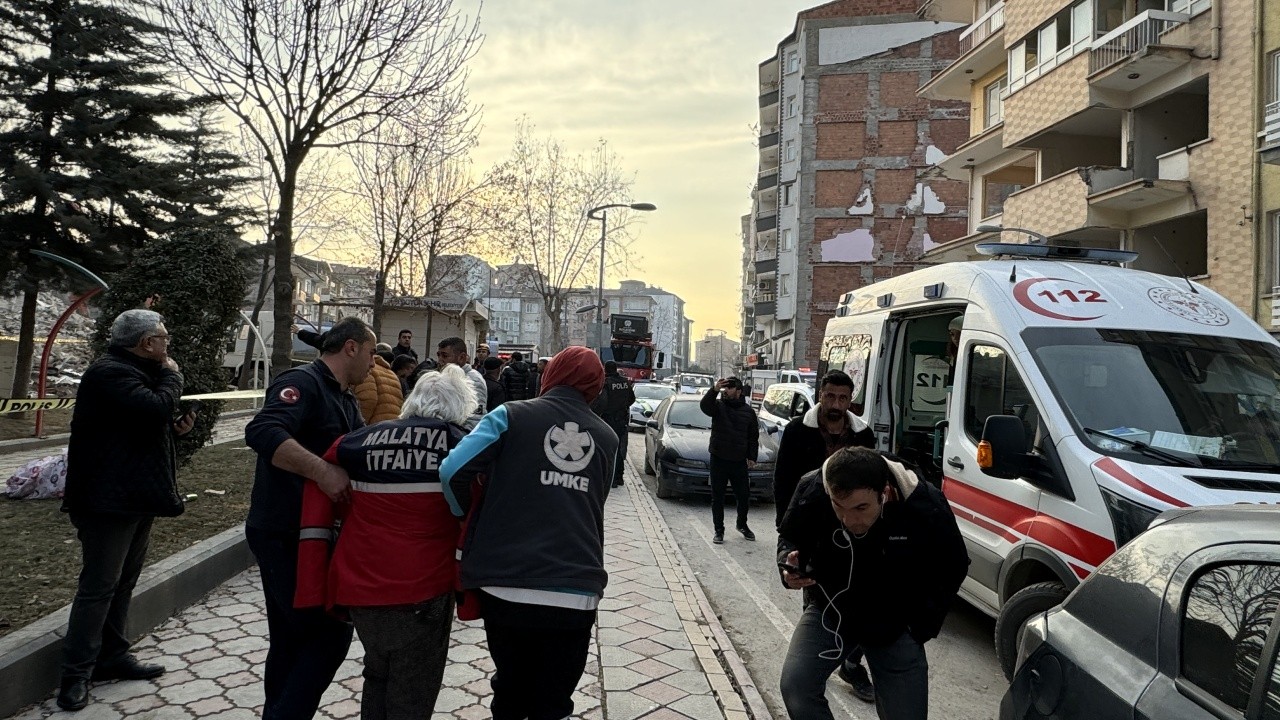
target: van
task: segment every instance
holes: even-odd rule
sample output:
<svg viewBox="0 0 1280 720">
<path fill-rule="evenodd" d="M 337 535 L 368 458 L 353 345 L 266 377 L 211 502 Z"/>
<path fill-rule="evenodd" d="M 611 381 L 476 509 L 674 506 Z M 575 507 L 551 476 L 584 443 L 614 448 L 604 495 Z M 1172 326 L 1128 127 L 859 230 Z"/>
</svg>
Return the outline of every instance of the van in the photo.
<svg viewBox="0 0 1280 720">
<path fill-rule="evenodd" d="M 1012 673 L 1020 630 L 1028 619 L 1060 603 L 1072 588 L 1166 509 L 1215 504 L 1280 503 L 1280 344 L 1222 296 L 1192 281 L 1124 268 L 1136 252 L 992 243 L 977 248 L 994 260 L 952 263 L 919 270 L 844 294 L 826 329 L 819 373 L 840 368 L 854 380 L 853 410 L 873 428 L 878 448 L 915 463 L 948 496 L 972 561 L 960 593 L 972 604 L 996 618 L 995 649 L 1007 676 Z"/>
<path fill-rule="evenodd" d="M 815 403 L 813 390 L 807 383 L 775 383 L 765 392 L 758 411 L 758 418 L 768 426 L 776 427 L 779 432 L 795 417 L 802 417 Z"/>
</svg>

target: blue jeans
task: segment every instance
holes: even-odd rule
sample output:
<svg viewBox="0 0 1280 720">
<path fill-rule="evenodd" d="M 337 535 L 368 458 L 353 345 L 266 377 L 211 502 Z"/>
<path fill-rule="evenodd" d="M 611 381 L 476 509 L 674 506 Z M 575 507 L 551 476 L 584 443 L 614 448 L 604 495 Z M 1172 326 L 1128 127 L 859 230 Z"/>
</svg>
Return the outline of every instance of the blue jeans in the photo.
<svg viewBox="0 0 1280 720">
<path fill-rule="evenodd" d="M 845 659 L 836 649 L 835 635 L 822 626 L 822 614 L 825 604 L 811 604 L 805 610 L 794 632 L 782 670 L 780 685 L 785 706 L 791 718 L 810 720 L 826 720 L 833 717 L 825 693 L 827 680 Z M 928 665 L 924 648 L 905 632 L 892 643 L 884 646 L 862 645 L 876 691 L 877 712 L 880 720 L 926 720 L 928 713 Z M 828 627 L 836 626 L 835 613 L 828 613 Z M 845 645 L 843 656 L 852 653 L 858 646 Z"/>
</svg>

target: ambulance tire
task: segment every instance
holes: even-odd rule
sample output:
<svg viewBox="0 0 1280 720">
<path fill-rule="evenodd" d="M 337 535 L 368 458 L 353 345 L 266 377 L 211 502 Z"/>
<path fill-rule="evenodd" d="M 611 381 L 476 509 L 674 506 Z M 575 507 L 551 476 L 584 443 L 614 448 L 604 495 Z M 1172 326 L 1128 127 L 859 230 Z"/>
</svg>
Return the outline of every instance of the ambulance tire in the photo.
<svg viewBox="0 0 1280 720">
<path fill-rule="evenodd" d="M 1021 634 L 1026 622 L 1037 615 L 1060 605 L 1068 597 L 1069 591 L 1060 581 L 1050 581 L 1030 585 L 1018 591 L 1005 602 L 996 621 L 994 637 L 997 657 L 1006 678 L 1012 682 Z"/>
</svg>

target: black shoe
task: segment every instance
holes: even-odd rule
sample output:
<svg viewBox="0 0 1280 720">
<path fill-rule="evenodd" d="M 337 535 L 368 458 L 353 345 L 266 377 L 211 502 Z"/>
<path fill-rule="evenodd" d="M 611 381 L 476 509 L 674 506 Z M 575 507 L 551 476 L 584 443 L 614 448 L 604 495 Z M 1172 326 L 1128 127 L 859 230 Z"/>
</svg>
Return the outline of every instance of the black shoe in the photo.
<svg viewBox="0 0 1280 720">
<path fill-rule="evenodd" d="M 155 664 L 142 664 L 130 654 L 123 659 L 109 665 L 95 668 L 92 675 L 92 680 L 96 681 L 113 680 L 140 680 L 151 679 L 161 675 L 166 671 L 163 666 Z"/>
<path fill-rule="evenodd" d="M 739 532 L 743 535 L 746 540 L 751 541 L 757 540 L 755 534 L 745 525 L 738 528 Z"/>
<path fill-rule="evenodd" d="M 612 488 L 622 487 L 624 483 L 621 481 L 619 481 L 612 484 Z"/>
<path fill-rule="evenodd" d="M 864 702 L 869 703 L 875 702 L 875 690 L 866 670 L 861 664 L 856 665 L 850 672 L 847 665 L 842 664 L 838 671 L 839 678 L 852 686 L 852 691 L 855 697 Z"/>
<path fill-rule="evenodd" d="M 60 689 L 56 699 L 56 704 L 62 709 L 68 711 L 77 711 L 86 707 L 88 703 L 89 680 L 82 678 L 64 678 L 61 683 Z"/>
<path fill-rule="evenodd" d="M 715 544 L 724 544 L 724 531 L 718 531 L 714 533 L 713 542 Z"/>
</svg>

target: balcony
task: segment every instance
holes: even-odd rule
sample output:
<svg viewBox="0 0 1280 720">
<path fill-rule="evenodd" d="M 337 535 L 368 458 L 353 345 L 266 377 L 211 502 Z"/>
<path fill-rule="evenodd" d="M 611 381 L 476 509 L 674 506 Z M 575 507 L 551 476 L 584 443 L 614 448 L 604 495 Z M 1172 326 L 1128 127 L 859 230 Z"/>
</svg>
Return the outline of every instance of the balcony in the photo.
<svg viewBox="0 0 1280 720">
<path fill-rule="evenodd" d="M 1263 119 L 1263 129 L 1261 133 L 1262 160 L 1266 163 L 1280 165 L 1280 100 L 1265 105 Z"/>
<path fill-rule="evenodd" d="M 755 228 L 757 233 L 760 233 L 775 230 L 777 227 L 777 217 L 775 213 L 771 213 L 766 215 L 762 215 L 757 218 Z"/>
<path fill-rule="evenodd" d="M 759 107 L 763 109 L 779 104 L 779 90 L 772 90 L 774 91 L 764 93 L 759 96 Z"/>
<path fill-rule="evenodd" d="M 777 256 L 776 248 L 772 247 L 765 247 L 763 248 L 758 248 L 754 254 L 754 261 L 758 263 L 764 261 L 771 260 L 775 260 Z"/>
<path fill-rule="evenodd" d="M 777 131 L 761 135 L 759 139 L 759 148 L 762 150 L 777 146 L 779 143 L 779 133 Z"/>
<path fill-rule="evenodd" d="M 757 186 L 757 190 L 760 191 L 767 190 L 776 187 L 778 183 L 778 172 L 769 172 L 766 174 L 762 174 L 759 178 Z"/>
<path fill-rule="evenodd" d="M 969 100 L 972 81 L 1005 64 L 1007 60 L 1003 44 L 1004 2 L 1000 2 L 989 10 L 966 30 L 960 41 L 962 50 L 961 56 L 941 71 L 919 89 L 917 94 L 928 99 L 947 100 Z"/>
<path fill-rule="evenodd" d="M 1160 10 L 1147 10 L 1093 42 L 1090 55 L 1089 80 L 1091 87 L 1130 92 L 1191 62 L 1193 47 L 1161 44 L 1162 37 L 1172 29 L 1189 21 L 1190 15 Z"/>
<path fill-rule="evenodd" d="M 758 293 L 753 304 L 755 317 L 758 320 L 776 315 L 776 295 L 773 293 Z"/>
<path fill-rule="evenodd" d="M 757 258 L 755 262 L 755 270 L 757 277 L 770 274 L 775 274 L 778 266 L 778 260 L 772 257 L 761 259 L 757 253 Z"/>
<path fill-rule="evenodd" d="M 1065 234 L 1089 227 L 1106 224 L 1090 216 L 1089 196 L 1114 188 L 1133 179 L 1131 171 L 1122 168 L 1093 166 L 1072 169 L 1009 195 L 1003 204 L 1002 222 L 1004 226 L 1029 228 L 1050 237 Z"/>
<path fill-rule="evenodd" d="M 959 146 L 956 151 L 941 161 L 937 165 L 949 179 L 970 181 L 969 171 L 974 167 L 993 160 L 1006 152 L 1003 143 L 1003 121 L 993 125 Z"/>
</svg>

